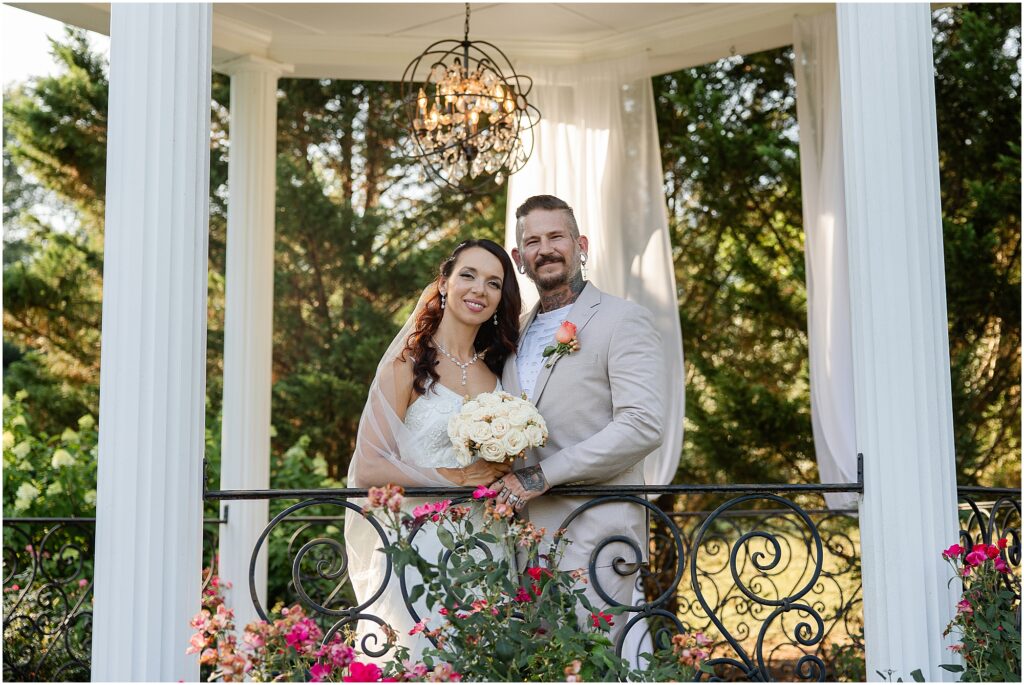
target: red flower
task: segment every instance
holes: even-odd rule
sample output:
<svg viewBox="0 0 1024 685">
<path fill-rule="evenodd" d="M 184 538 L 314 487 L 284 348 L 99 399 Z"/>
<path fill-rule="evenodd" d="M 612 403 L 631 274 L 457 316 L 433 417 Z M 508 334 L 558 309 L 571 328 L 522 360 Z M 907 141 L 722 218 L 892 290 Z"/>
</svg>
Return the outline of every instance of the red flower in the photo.
<svg viewBox="0 0 1024 685">
<path fill-rule="evenodd" d="M 528 591 L 524 588 L 520 587 L 517 594 L 514 598 L 514 601 L 519 603 L 532 602 L 532 597 Z"/>
<path fill-rule="evenodd" d="M 613 615 L 602 612 L 599 612 L 592 614 L 591 618 L 593 627 L 597 628 L 610 627 L 614 625 L 613 620 Z M 606 623 L 606 626 L 602 625 Z"/>
<path fill-rule="evenodd" d="M 1001 550 L 1006 549 L 1008 542 L 1007 543 L 1007 538 L 1000 538 L 997 542 L 998 549 Z"/>
<path fill-rule="evenodd" d="M 312 666 L 310 669 L 311 682 L 320 682 L 327 678 L 332 670 L 330 666 L 326 664 L 319 664 L 319 663 Z"/>
<path fill-rule="evenodd" d="M 364 664 L 360 662 L 353 662 L 349 667 L 349 675 L 343 677 L 343 682 L 376 682 L 380 680 L 382 675 L 381 669 L 376 664 Z"/>
<path fill-rule="evenodd" d="M 526 570 L 526 574 L 530 576 L 534 581 L 540 581 L 543 576 L 551 577 L 551 572 L 547 569 L 542 567 L 538 567 L 528 567 Z"/>
<path fill-rule="evenodd" d="M 972 567 L 982 564 L 988 557 L 983 547 L 976 546 L 973 551 L 968 554 L 965 559 L 966 565 Z"/>
</svg>

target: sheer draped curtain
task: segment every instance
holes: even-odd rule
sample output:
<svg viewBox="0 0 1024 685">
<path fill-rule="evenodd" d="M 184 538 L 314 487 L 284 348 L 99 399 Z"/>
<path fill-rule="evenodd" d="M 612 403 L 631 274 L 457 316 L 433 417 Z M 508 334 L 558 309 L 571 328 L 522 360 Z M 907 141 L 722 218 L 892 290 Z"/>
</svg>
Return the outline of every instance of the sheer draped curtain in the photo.
<svg viewBox="0 0 1024 685">
<path fill-rule="evenodd" d="M 646 56 L 567 66 L 517 65 L 517 69 L 535 79 L 531 100 L 541 110 L 541 123 L 533 130 L 534 152 L 524 169 L 510 178 L 506 239 L 509 248 L 515 245 L 515 210 L 526 198 L 540 193 L 559 196 L 573 207 L 582 233 L 590 238 L 590 258 L 587 264 L 588 279 L 603 290 L 646 306 L 653 314 L 663 342 L 667 415 L 664 448 L 645 459 L 645 474 L 648 484 L 670 483 L 677 467 L 683 438 L 684 396 L 683 352 L 653 95 Z M 531 308 L 537 300 L 536 289 L 524 276 L 520 276 L 525 307 Z"/>
<path fill-rule="evenodd" d="M 853 365 L 848 267 L 848 250 L 844 192 L 840 90 L 836 22 L 834 12 L 812 17 L 798 17 L 794 24 L 795 67 L 799 127 L 805 248 L 812 427 L 819 472 L 823 482 L 853 483 L 857 478 L 857 457 L 854 408 Z M 825 497 L 830 508 L 856 507 L 858 497 L 851 493 L 829 493 Z"/>
</svg>

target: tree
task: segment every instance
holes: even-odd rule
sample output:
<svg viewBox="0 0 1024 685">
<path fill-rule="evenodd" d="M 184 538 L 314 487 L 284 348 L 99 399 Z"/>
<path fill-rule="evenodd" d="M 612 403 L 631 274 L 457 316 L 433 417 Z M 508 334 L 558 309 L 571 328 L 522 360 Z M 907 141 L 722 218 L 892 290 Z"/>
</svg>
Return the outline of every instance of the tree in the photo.
<svg viewBox="0 0 1024 685">
<path fill-rule="evenodd" d="M 1021 440 L 1021 220 L 1021 79 L 1021 8 L 1019 4 L 973 4 L 959 9 L 942 9 L 935 13 L 934 45 L 945 265 L 953 398 L 955 446 L 960 484 L 1020 486 Z"/>
</svg>

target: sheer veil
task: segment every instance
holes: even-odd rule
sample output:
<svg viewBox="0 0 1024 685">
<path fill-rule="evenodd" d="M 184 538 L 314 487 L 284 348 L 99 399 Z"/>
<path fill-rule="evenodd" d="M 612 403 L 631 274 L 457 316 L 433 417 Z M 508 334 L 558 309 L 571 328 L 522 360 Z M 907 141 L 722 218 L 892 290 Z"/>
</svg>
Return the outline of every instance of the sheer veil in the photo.
<svg viewBox="0 0 1024 685">
<path fill-rule="evenodd" d="M 436 469 L 415 465 L 418 446 L 414 443 L 411 432 L 396 411 L 400 392 L 395 371 L 396 363 L 414 329 L 417 318 L 437 291 L 437 282 L 433 282 L 424 289 L 413 311 L 382 357 L 371 385 L 358 428 L 356 447 L 348 469 L 348 487 L 364 488 L 394 483 L 407 487 L 450 486 L 455 485 L 440 475 Z M 380 549 L 387 543 L 372 525 L 350 509 L 345 516 L 345 544 L 348 557 L 348 572 L 357 600 L 361 605 L 376 594 L 387 578 L 385 554 Z M 370 611 L 381 618 L 389 611 L 380 601 Z M 361 500 L 353 500 L 353 504 L 360 505 Z"/>
</svg>

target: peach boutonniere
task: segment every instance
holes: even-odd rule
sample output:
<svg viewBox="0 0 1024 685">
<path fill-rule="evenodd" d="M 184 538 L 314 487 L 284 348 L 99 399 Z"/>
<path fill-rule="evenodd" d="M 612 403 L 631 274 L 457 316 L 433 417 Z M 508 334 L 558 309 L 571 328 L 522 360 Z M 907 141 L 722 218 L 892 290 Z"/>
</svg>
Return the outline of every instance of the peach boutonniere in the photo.
<svg viewBox="0 0 1024 685">
<path fill-rule="evenodd" d="M 564 320 L 555 334 L 555 344 L 546 347 L 541 355 L 549 359 L 544 366 L 550 368 L 561 357 L 572 353 L 580 349 L 580 345 L 576 337 L 577 327 L 571 322 Z"/>
</svg>

